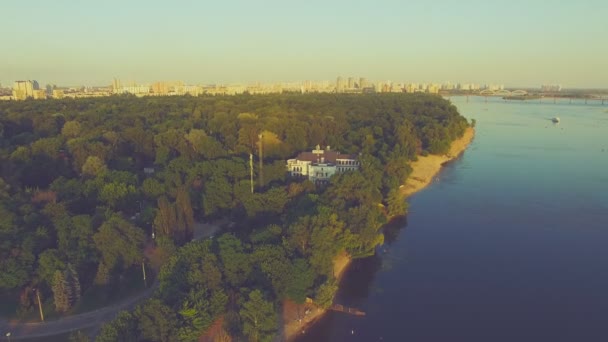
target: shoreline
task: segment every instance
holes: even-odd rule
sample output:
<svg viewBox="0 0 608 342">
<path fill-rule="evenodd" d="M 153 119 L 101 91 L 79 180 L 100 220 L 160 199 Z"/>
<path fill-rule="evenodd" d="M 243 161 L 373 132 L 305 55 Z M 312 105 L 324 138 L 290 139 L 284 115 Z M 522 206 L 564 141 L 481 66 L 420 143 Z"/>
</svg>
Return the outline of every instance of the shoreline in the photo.
<svg viewBox="0 0 608 342">
<path fill-rule="evenodd" d="M 469 126 L 462 137 L 452 142 L 449 153 L 445 155 L 440 155 L 418 156 L 418 160 L 409 164 L 412 168 L 412 172 L 404 184 L 400 186 L 400 192 L 403 196 L 404 200 L 413 194 L 423 189 L 427 186 L 431 184 L 434 178 L 445 164 L 459 157 L 468 147 L 472 141 L 475 135 L 475 129 Z M 301 305 L 299 309 L 310 310 L 308 314 L 298 322 L 294 318 L 286 313 L 287 304 L 284 303 L 282 312 L 283 320 L 282 329 L 280 329 L 279 338 L 283 341 L 292 341 L 299 335 L 303 333 L 313 324 L 325 314 L 329 310 L 320 308 L 311 303 Z M 334 272 L 339 285 L 345 272 L 352 260 L 349 256 L 345 253 L 338 256 L 334 261 Z"/>
<path fill-rule="evenodd" d="M 418 156 L 418 160 L 411 163 L 412 171 L 405 183 L 400 186 L 400 193 L 407 198 L 431 184 L 434 178 L 445 164 L 459 157 L 468 147 L 472 141 L 475 135 L 475 129 L 469 126 L 462 137 L 452 142 L 449 153 L 442 155 L 438 155 Z"/>
<path fill-rule="evenodd" d="M 412 168 L 412 172 L 404 184 L 399 187 L 404 200 L 415 193 L 423 189 L 432 183 L 433 179 L 439 172 L 444 165 L 460 156 L 468 147 L 475 136 L 475 129 L 469 126 L 462 137 L 452 142 L 448 154 L 437 156 L 439 155 L 418 156 L 418 160 L 409 164 Z M 284 303 L 282 312 L 283 324 L 278 337 L 285 341 L 292 341 L 299 335 L 306 332 L 306 330 L 324 315 L 329 310 L 320 308 L 312 303 L 297 305 Z M 334 261 L 334 272 L 336 275 L 336 280 L 340 283 L 345 272 L 352 260 L 347 254 L 341 254 Z M 309 312 L 300 320 L 295 319 L 293 311 L 299 311 Z M 287 313 L 291 310 L 291 314 Z"/>
<path fill-rule="evenodd" d="M 278 335 L 278 341 L 292 341 L 302 334 L 305 334 L 306 330 L 318 320 L 324 316 L 329 310 L 321 308 L 312 303 L 307 303 L 299 305 L 292 302 L 288 303 L 284 302 L 281 316 L 283 323 Z M 336 280 L 339 285 L 346 270 L 353 260 L 346 252 L 343 252 L 334 259 L 334 272 Z M 294 314 L 294 311 L 303 312 L 307 312 L 301 320 L 297 320 Z"/>
</svg>

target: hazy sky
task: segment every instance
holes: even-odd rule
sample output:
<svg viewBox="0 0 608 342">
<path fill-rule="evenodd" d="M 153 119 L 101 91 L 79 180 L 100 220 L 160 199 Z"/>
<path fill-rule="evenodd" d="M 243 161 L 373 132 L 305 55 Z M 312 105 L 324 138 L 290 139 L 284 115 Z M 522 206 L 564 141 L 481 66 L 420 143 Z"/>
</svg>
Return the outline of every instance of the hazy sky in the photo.
<svg viewBox="0 0 608 342">
<path fill-rule="evenodd" d="M 334 80 L 338 76 L 362 76 L 372 80 L 392 80 L 412 82 L 448 81 L 504 84 L 508 86 L 538 86 L 542 83 L 560 83 L 565 87 L 608 87 L 608 1 L 512 0 L 357 1 L 325 0 L 235 1 L 225 0 L 169 1 L 104 0 L 5 1 L 0 4 L 0 81 L 5 86 L 18 79 L 37 79 L 42 84 L 50 82 L 62 85 L 110 85 L 112 77 L 144 83 L 159 80 L 183 80 L 189 83 L 265 82 L 299 80 Z"/>
</svg>

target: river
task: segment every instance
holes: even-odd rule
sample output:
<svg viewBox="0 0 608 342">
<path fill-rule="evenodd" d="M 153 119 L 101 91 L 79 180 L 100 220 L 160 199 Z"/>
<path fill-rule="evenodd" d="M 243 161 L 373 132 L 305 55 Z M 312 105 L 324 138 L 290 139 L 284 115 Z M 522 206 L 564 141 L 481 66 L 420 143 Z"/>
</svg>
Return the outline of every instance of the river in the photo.
<svg viewBox="0 0 608 342">
<path fill-rule="evenodd" d="M 451 97 L 452 101 L 464 116 L 477 121 L 477 136 L 463 156 L 446 166 L 430 186 L 410 198 L 410 211 L 407 220 L 388 232 L 387 244 L 377 249 L 377 256 L 355 261 L 344 277 L 335 302 L 366 311 L 365 318 L 330 312 L 298 341 L 552 341 L 608 341 L 608 106 L 589 102 L 564 100 L 527 102 L 478 97 Z M 562 123 L 554 124 L 549 120 L 557 115 Z"/>
</svg>

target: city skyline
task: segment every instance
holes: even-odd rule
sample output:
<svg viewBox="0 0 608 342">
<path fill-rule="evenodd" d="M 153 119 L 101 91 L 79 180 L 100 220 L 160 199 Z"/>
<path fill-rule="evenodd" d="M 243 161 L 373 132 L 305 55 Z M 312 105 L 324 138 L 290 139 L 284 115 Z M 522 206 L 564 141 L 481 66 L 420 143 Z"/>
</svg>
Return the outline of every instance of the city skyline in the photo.
<svg viewBox="0 0 608 342">
<path fill-rule="evenodd" d="M 40 86 L 49 86 L 69 89 L 72 88 L 114 88 L 126 86 L 146 86 L 152 88 L 161 84 L 180 84 L 186 86 L 253 86 L 260 85 L 264 86 L 275 85 L 288 85 L 290 86 L 312 84 L 323 84 L 327 86 L 338 87 L 340 82 L 343 81 L 346 88 L 363 88 L 380 84 L 425 85 L 432 85 L 452 87 L 456 87 L 460 85 L 474 85 L 480 88 L 498 86 L 505 88 L 510 87 L 503 84 L 498 84 L 487 82 L 475 83 L 444 81 L 437 81 L 423 82 L 410 80 L 388 79 L 372 79 L 362 76 L 345 76 L 339 75 L 331 79 L 306 79 L 270 82 L 261 82 L 256 80 L 249 82 L 233 82 L 229 83 L 217 82 L 186 82 L 183 80 L 174 79 L 156 80 L 144 82 L 137 80 L 115 77 L 99 84 L 62 84 L 52 80 L 45 82 L 40 81 L 36 78 L 25 78 L 17 79 L 4 83 L 0 83 L 0 88 L 14 88 L 17 83 L 26 82 L 34 82 Z M 544 84 L 527 87 L 528 89 L 537 88 L 541 88 Z M 365 82 L 363 86 L 359 84 Z"/>
<path fill-rule="evenodd" d="M 47 84 L 43 89 L 37 80 L 20 80 L 13 83 L 11 94 L 7 94 L 8 88 L 0 88 L 0 100 L 8 100 L 45 99 L 50 98 L 61 99 L 65 97 L 77 98 L 86 97 L 97 97 L 121 94 L 132 94 L 138 96 L 161 96 L 190 95 L 194 96 L 205 95 L 235 95 L 247 93 L 252 95 L 301 92 L 302 93 L 421 93 L 419 92 L 437 94 L 441 91 L 447 92 L 496 91 L 505 89 L 504 85 L 488 84 L 483 85 L 467 83 L 412 83 L 392 81 L 373 81 L 363 77 L 351 77 L 345 78 L 338 76 L 334 82 L 326 81 L 305 81 L 282 83 L 224 84 L 191 85 L 181 81 L 160 81 L 149 84 L 139 84 L 133 81 L 124 82 L 114 77 L 110 86 L 92 87 L 69 87 L 53 84 Z"/>
<path fill-rule="evenodd" d="M 608 8 L 608 3 L 591 0 L 547 6 L 543 1 L 514 1 L 498 5 L 482 1 L 439 1 L 432 4 L 391 1 L 359 3 L 341 1 L 294 3 L 267 1 L 262 4 L 240 1 L 205 4 L 189 1 L 170 3 L 155 1 L 132 1 L 125 3 L 112 0 L 101 3 L 68 1 L 53 4 L 41 1 L 4 3 L 0 29 L 7 34 L 0 57 L 0 83 L 6 86 L 17 80 L 36 79 L 42 84 L 51 83 L 66 85 L 105 85 L 113 77 L 138 80 L 143 83 L 179 79 L 191 84 L 271 83 L 298 80 L 332 80 L 335 75 L 365 75 L 370 79 L 429 83 L 450 80 L 455 82 L 504 84 L 509 87 L 536 87 L 541 84 L 561 84 L 566 88 L 607 88 L 608 70 L 604 65 L 608 50 L 602 39 L 608 34 L 603 15 Z"/>
</svg>

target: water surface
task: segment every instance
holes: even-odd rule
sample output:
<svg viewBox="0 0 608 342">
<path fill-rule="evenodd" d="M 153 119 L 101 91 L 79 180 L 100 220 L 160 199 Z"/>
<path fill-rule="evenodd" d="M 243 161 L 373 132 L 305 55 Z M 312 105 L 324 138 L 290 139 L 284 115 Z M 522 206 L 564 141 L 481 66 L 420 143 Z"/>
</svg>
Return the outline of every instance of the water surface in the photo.
<svg viewBox="0 0 608 342">
<path fill-rule="evenodd" d="M 410 198 L 410 213 L 406 224 L 393 233 L 392 241 L 379 249 L 377 256 L 356 261 L 346 275 L 337 298 L 338 303 L 363 309 L 368 315 L 362 318 L 331 312 L 309 331 L 302 341 L 608 341 L 608 107 L 598 103 L 562 100 L 556 102 L 506 102 L 498 98 L 452 97 L 452 101 L 463 115 L 477 120 L 477 135 L 464 156 L 445 167 L 431 186 Z M 562 122 L 555 126 L 550 119 L 557 115 Z"/>
</svg>

